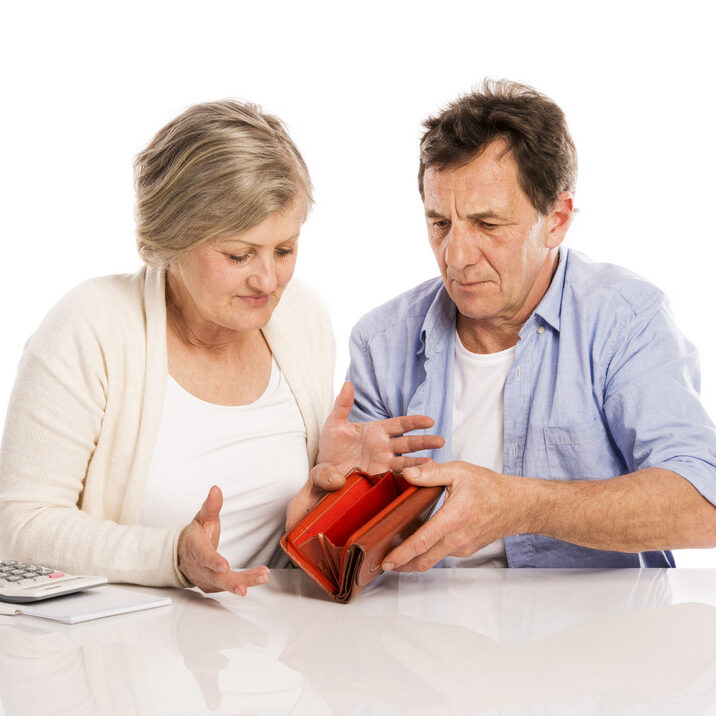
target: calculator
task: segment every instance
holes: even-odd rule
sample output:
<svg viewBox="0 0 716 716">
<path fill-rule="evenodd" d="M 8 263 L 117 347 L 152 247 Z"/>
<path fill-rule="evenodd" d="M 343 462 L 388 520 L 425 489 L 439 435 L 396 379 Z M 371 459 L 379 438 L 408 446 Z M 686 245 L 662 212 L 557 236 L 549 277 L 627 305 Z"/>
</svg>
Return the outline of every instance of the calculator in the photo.
<svg viewBox="0 0 716 716">
<path fill-rule="evenodd" d="M 0 561 L 0 601 L 16 603 L 27 603 L 67 594 L 107 584 L 108 580 L 104 577 L 78 576 L 67 574 L 60 570 L 12 560 Z"/>
</svg>

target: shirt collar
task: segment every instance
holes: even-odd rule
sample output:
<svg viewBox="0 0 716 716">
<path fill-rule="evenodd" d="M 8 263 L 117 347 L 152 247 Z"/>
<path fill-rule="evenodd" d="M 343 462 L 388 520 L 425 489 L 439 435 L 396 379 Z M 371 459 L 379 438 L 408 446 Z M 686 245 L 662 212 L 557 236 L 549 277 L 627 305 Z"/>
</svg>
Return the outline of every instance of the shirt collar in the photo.
<svg viewBox="0 0 716 716">
<path fill-rule="evenodd" d="M 565 275 L 569 249 L 565 247 L 560 247 L 559 252 L 558 264 L 555 272 L 547 291 L 540 302 L 535 309 L 534 314 L 538 316 L 558 332 L 560 329 L 560 321 Z"/>
<path fill-rule="evenodd" d="M 457 309 L 441 280 L 440 287 L 427 312 L 421 327 L 420 336 L 423 351 L 428 358 L 436 352 L 441 352 L 446 346 L 449 339 L 450 341 L 456 325 Z"/>
<path fill-rule="evenodd" d="M 421 328 L 420 335 L 421 345 L 427 358 L 435 352 L 440 352 L 445 347 L 447 339 L 455 328 L 457 311 L 456 307 L 446 290 L 442 283 L 427 312 Z M 538 316 L 558 332 L 560 328 L 560 319 L 565 275 L 569 249 L 565 247 L 560 247 L 559 252 L 558 265 L 547 291 L 533 313 Z"/>
</svg>

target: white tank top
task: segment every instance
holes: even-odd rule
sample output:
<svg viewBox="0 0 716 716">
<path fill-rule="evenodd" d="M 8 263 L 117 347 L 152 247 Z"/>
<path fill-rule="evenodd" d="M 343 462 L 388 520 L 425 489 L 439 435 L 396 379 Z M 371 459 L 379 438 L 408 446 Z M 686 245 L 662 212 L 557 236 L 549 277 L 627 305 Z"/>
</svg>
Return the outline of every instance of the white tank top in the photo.
<svg viewBox="0 0 716 716">
<path fill-rule="evenodd" d="M 454 396 L 453 419 L 453 458 L 484 467 L 497 472 L 503 472 L 504 426 L 504 391 L 507 375 L 514 361 L 516 346 L 500 352 L 489 354 L 475 354 L 465 349 L 456 331 L 455 343 Z M 445 558 L 444 566 L 486 566 L 507 567 L 504 540 L 499 539 L 466 558 Z"/>
<path fill-rule="evenodd" d="M 205 402 L 186 391 L 168 375 L 162 416 L 146 487 L 140 521 L 142 525 L 156 527 L 180 526 L 190 522 L 206 498 L 210 487 L 215 484 L 221 488 L 224 500 L 221 515 L 221 533 L 218 550 L 228 561 L 232 568 L 245 568 L 262 565 L 281 567 L 289 564 L 277 544 L 284 531 L 286 505 L 306 481 L 308 473 L 305 426 L 294 396 L 274 359 L 266 392 L 250 405 L 224 406 Z"/>
</svg>

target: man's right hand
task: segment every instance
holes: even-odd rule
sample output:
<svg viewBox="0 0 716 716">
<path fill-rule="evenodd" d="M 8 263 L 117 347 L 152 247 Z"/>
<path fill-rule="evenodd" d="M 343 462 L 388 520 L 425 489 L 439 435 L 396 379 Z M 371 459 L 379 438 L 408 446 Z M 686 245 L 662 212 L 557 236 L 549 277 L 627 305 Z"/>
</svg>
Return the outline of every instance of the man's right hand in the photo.
<svg viewBox="0 0 716 716">
<path fill-rule="evenodd" d="M 231 570 L 228 561 L 216 551 L 220 534 L 220 512 L 223 502 L 223 496 L 218 486 L 212 486 L 205 501 L 194 518 L 181 532 L 178 543 L 178 566 L 185 578 L 204 592 L 228 591 L 245 596 L 248 588 L 268 582 L 269 576 L 268 568 L 263 566 L 237 572 Z"/>
</svg>

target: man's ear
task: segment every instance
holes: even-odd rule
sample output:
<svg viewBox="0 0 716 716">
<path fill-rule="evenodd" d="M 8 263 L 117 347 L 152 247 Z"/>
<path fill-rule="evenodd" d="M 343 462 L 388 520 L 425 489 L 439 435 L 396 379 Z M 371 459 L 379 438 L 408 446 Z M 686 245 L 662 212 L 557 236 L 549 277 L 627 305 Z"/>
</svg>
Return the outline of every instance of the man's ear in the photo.
<svg viewBox="0 0 716 716">
<path fill-rule="evenodd" d="M 546 244 L 547 248 L 556 248 L 561 244 L 565 237 L 572 220 L 574 209 L 573 195 L 568 191 L 564 191 L 558 197 L 551 212 L 547 216 L 548 231 L 546 238 Z"/>
</svg>

